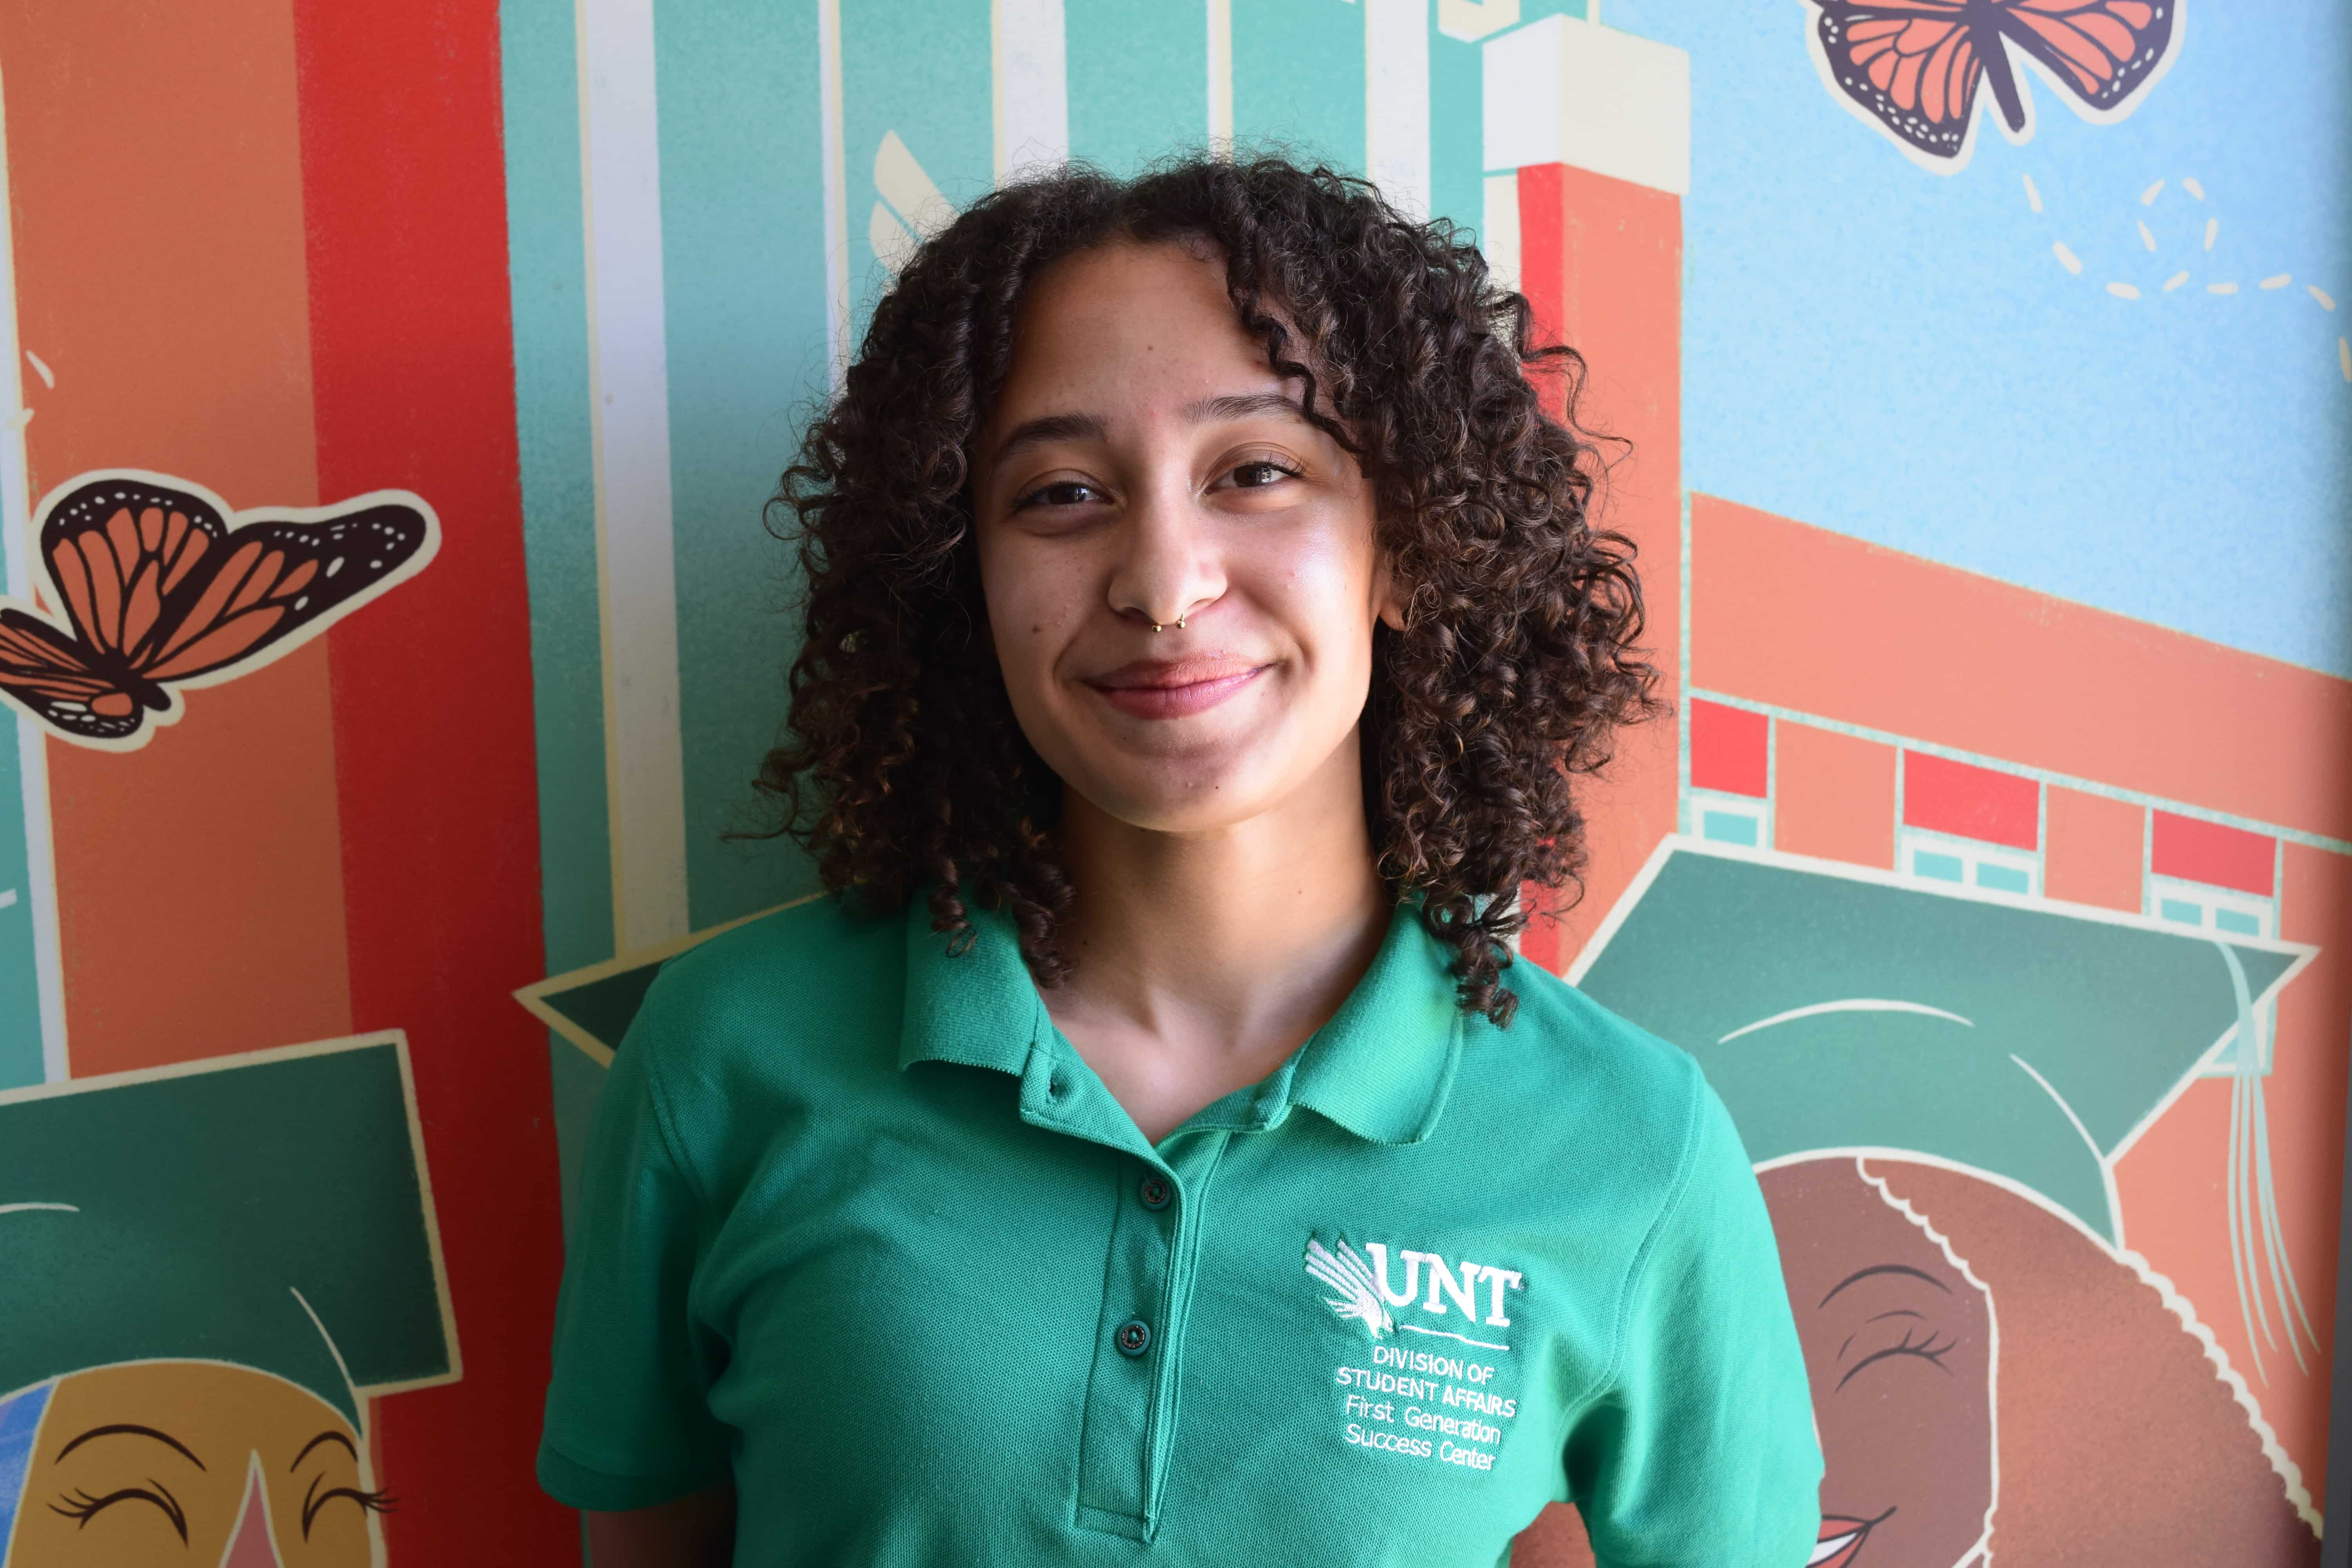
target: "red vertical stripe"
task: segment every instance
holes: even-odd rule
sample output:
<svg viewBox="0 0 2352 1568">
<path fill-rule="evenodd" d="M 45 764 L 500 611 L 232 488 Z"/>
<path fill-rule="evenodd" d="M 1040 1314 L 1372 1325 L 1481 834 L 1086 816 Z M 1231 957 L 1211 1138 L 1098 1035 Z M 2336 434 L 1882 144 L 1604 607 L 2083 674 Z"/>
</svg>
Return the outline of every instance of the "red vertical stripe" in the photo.
<svg viewBox="0 0 2352 1568">
<path fill-rule="evenodd" d="M 2271 837 L 2159 810 L 2154 814 L 2150 850 L 2152 869 L 2158 875 L 2175 877 L 2265 897 L 2273 895 L 2276 841 Z"/>
<path fill-rule="evenodd" d="M 1555 163 L 1517 169 L 1521 289 L 1530 302 L 1538 340 L 1572 344 L 1588 363 L 1578 417 L 1585 426 L 1622 439 L 1606 446 L 1607 475 L 1596 492 L 1599 521 L 1635 542 L 1646 610 L 1645 646 L 1663 676 L 1658 695 L 1676 700 L 1685 674 L 1676 666 L 1680 637 L 1680 537 L 1681 210 L 1676 195 Z M 1659 839 L 1674 832 L 1677 812 L 1676 726 L 1662 722 L 1621 737 L 1614 760 L 1603 775 L 1578 780 L 1590 826 L 1582 900 L 1558 926 L 1535 927 L 1521 945 L 1525 957 L 1555 968 L 1570 963 L 1633 880 Z M 1538 390 L 1556 415 L 1566 385 L 1558 373 L 1538 372 Z"/>
<path fill-rule="evenodd" d="M 404 1504 L 386 1522 L 394 1564 L 576 1563 L 576 1523 L 534 1487 L 532 1467 L 560 1249 L 558 1194 L 544 1038 L 508 994 L 542 972 L 530 679 L 507 270 L 498 7 L 494 0 L 414 0 L 396 6 L 295 0 L 320 487 L 335 497 L 386 485 L 414 489 L 437 508 L 445 535 L 438 560 L 421 576 L 338 629 L 331 649 L 354 1023 L 408 1029 L 466 1374 L 459 1384 L 379 1401 L 377 1439 L 383 1479 Z"/>
</svg>

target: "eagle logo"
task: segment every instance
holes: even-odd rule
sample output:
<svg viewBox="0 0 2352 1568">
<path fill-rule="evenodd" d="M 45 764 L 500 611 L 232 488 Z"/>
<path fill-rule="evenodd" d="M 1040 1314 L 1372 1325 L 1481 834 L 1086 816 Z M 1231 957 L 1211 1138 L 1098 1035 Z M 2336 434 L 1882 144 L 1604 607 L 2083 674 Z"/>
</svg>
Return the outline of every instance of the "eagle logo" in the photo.
<svg viewBox="0 0 2352 1568">
<path fill-rule="evenodd" d="M 1304 1257 L 1304 1268 L 1308 1276 L 1339 1293 L 1323 1300 L 1339 1319 L 1361 1322 L 1373 1342 L 1396 1330 L 1371 1268 L 1342 1236 L 1337 1239 L 1336 1253 L 1310 1236 Z"/>
</svg>

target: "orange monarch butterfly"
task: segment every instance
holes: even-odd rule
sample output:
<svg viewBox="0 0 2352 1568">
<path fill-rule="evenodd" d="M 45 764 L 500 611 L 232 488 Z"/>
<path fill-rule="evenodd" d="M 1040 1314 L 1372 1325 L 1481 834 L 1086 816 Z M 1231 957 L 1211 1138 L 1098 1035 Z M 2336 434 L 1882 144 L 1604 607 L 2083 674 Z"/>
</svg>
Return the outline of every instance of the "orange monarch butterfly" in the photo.
<svg viewBox="0 0 2352 1568">
<path fill-rule="evenodd" d="M 136 470 L 106 470 L 79 476 L 49 493 L 37 511 L 36 527 L 49 602 L 63 606 L 65 625 L 34 608 L 0 599 L 0 697 L 68 741 L 105 750 L 133 750 L 183 714 L 182 689 L 230 680 L 272 661 L 427 565 L 439 547 L 438 520 L 424 500 L 406 491 L 377 491 L 321 509 L 264 509 L 236 515 L 216 496 L 185 480 Z"/>
<path fill-rule="evenodd" d="M 2126 116 L 2170 64 L 2182 34 L 2184 0 L 1810 0 L 1818 14 L 1811 49 L 1825 85 L 1895 141 L 1914 161 L 1943 173 L 1964 166 L 1973 144 L 1978 89 L 1988 81 L 2010 139 L 2021 142 L 2032 135 L 2032 105 L 2008 49 L 2013 44 L 2088 119 L 2105 122 Z"/>
</svg>

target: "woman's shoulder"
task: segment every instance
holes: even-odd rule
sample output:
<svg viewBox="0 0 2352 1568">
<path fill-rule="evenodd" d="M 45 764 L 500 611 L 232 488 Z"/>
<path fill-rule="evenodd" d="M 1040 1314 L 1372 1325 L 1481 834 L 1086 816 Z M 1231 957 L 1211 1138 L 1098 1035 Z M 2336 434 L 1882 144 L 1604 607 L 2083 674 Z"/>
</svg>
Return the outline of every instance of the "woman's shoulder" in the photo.
<svg viewBox="0 0 2352 1568">
<path fill-rule="evenodd" d="M 702 1058 L 734 1046 L 751 1046 L 769 1055 L 780 1040 L 861 1039 L 898 1031 L 904 977 L 903 920 L 895 912 L 870 912 L 838 895 L 821 895 L 794 902 L 725 929 L 664 962 L 630 1030 L 630 1043 L 650 1045 L 668 1055 L 686 1048 Z"/>
<path fill-rule="evenodd" d="M 1545 1122 L 1568 1141 L 1604 1136 L 1617 1159 L 1644 1163 L 1644 1157 L 1670 1167 L 1679 1163 L 1704 1111 L 1704 1078 L 1690 1054 L 1602 1005 L 1560 976 L 1524 961 L 1507 972 L 1507 981 L 1519 998 L 1516 1016 L 1506 1028 L 1488 1031 L 1496 1049 L 1466 1058 L 1465 1065 L 1483 1055 L 1496 1091 L 1521 1104 L 1542 1107 Z"/>
</svg>

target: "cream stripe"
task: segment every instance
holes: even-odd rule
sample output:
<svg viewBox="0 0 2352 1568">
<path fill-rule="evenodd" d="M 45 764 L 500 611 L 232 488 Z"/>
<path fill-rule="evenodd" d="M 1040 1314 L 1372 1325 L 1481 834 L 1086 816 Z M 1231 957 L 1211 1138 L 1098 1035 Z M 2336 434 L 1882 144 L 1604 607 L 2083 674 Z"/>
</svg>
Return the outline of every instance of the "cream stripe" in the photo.
<svg viewBox="0 0 2352 1568">
<path fill-rule="evenodd" d="M 15 718 L 27 872 L 24 900 L 30 921 L 44 1079 L 55 1083 L 69 1076 L 45 735 L 38 722 L 21 715 Z M 25 431 L 33 413 L 26 405 L 13 269 L 12 205 L 7 189 L 5 108 L 0 106 L 0 359 L 7 364 L 0 382 L 0 534 L 5 534 L 5 592 L 26 605 L 34 604 L 36 542 L 32 534 L 30 480 Z"/>
<path fill-rule="evenodd" d="M 592 421 L 606 715 L 607 775 L 616 946 L 625 951 L 685 932 L 688 907 L 661 223 L 652 0 L 579 0 L 578 11 Z"/>
</svg>

